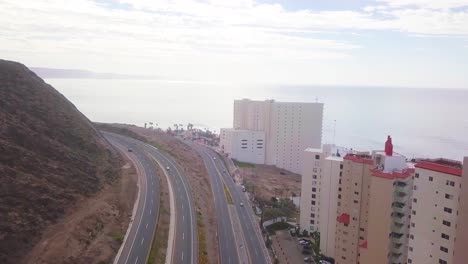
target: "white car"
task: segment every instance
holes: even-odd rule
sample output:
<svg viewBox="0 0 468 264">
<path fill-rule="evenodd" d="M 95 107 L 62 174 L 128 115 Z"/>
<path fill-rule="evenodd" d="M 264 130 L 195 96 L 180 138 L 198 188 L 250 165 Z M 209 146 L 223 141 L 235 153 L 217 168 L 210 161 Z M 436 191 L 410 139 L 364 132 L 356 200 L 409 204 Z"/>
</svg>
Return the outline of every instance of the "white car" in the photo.
<svg viewBox="0 0 468 264">
<path fill-rule="evenodd" d="M 169 171 L 170 169 L 169 165 L 168 167 L 167 165 L 166 170 Z"/>
<path fill-rule="evenodd" d="M 213 157 L 213 160 L 216 160 L 216 157 Z"/>
<path fill-rule="evenodd" d="M 244 206 L 243 202 L 241 202 L 240 205 L 242 208 Z"/>
</svg>

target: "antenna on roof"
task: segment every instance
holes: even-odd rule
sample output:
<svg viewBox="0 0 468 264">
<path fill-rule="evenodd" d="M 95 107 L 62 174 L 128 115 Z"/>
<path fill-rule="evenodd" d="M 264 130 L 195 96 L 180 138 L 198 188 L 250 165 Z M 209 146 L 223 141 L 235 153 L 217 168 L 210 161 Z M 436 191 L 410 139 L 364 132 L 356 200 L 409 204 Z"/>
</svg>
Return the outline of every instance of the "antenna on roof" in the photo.
<svg viewBox="0 0 468 264">
<path fill-rule="evenodd" d="M 333 145 L 335 145 L 335 141 L 336 131 L 336 120 L 334 120 L 333 133 Z"/>
</svg>

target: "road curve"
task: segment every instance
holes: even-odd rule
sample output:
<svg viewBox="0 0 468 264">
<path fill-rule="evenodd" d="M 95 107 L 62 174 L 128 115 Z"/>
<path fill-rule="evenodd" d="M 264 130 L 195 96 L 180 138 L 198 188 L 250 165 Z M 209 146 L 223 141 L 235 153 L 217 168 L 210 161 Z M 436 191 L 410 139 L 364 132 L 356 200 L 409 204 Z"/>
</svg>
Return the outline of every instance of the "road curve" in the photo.
<svg viewBox="0 0 468 264">
<path fill-rule="evenodd" d="M 218 229 L 217 233 L 219 248 L 220 263 L 227 264 L 233 264 L 240 263 L 239 259 L 238 250 L 239 247 L 245 246 L 236 242 L 232 227 L 233 225 L 230 217 L 227 200 L 224 191 L 224 184 L 222 179 L 219 174 L 220 173 L 213 162 L 212 158 L 201 148 L 189 143 L 199 154 L 202 158 L 209 175 L 210 184 L 212 188 Z"/>
<path fill-rule="evenodd" d="M 138 206 L 134 210 L 134 215 L 120 250 L 114 262 L 116 264 L 141 264 L 146 263 L 154 233 L 155 232 L 159 213 L 159 192 L 160 188 L 154 163 L 148 158 L 143 149 L 129 138 L 114 134 L 103 132 L 103 134 L 107 140 L 121 152 L 129 157 L 132 162 L 137 169 L 139 192 L 136 204 Z M 128 149 L 132 149 L 132 152 L 127 152 Z"/>
<path fill-rule="evenodd" d="M 218 157 L 213 160 L 218 170 L 222 172 L 226 171 L 226 173 L 221 173 L 220 177 L 223 177 L 224 181 L 231 193 L 240 220 L 250 258 L 252 263 L 257 264 L 267 264 L 271 263 L 269 255 L 259 229 L 259 221 L 257 220 L 252 208 L 244 192 L 242 192 L 241 186 L 235 184 L 223 162 L 218 156 L 216 152 L 209 148 L 200 145 L 210 157 Z M 240 206 L 241 202 L 246 206 Z"/>
<path fill-rule="evenodd" d="M 173 158 L 151 145 L 132 138 L 114 134 L 106 133 L 108 135 L 113 135 L 112 139 L 116 138 L 127 143 L 127 147 L 133 148 L 135 155 L 140 155 L 140 151 L 142 156 L 152 164 L 155 163 L 149 158 L 157 160 L 163 166 L 167 173 L 173 190 L 175 209 L 175 233 L 172 254 L 172 264 L 198 264 L 198 243 L 197 226 L 194 201 L 192 201 L 191 190 L 187 180 L 180 166 L 175 162 Z M 129 261 L 127 262 L 119 262 L 117 263 L 133 264 L 134 262 Z M 122 254 L 127 251 L 124 246 Z M 133 233 L 130 230 L 129 237 Z"/>
</svg>

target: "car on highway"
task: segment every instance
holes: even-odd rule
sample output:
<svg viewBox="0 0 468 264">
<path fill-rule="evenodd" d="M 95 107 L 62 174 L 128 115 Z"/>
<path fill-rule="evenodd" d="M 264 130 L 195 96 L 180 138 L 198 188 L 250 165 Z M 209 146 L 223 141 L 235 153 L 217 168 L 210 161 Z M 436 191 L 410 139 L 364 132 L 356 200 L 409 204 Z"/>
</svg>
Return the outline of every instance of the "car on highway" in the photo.
<svg viewBox="0 0 468 264">
<path fill-rule="evenodd" d="M 309 263 L 315 262 L 314 261 L 312 257 L 312 256 L 309 256 L 304 258 L 304 262 Z"/>
<path fill-rule="evenodd" d="M 170 169 L 169 165 L 168 167 L 167 165 L 166 170 L 169 171 Z"/>
<path fill-rule="evenodd" d="M 134 151 L 130 148 L 128 148 L 128 152 L 132 152 Z"/>
<path fill-rule="evenodd" d="M 242 208 L 244 206 L 243 202 L 241 202 L 240 205 Z"/>
<path fill-rule="evenodd" d="M 216 160 L 216 157 L 213 157 L 213 160 Z"/>
</svg>

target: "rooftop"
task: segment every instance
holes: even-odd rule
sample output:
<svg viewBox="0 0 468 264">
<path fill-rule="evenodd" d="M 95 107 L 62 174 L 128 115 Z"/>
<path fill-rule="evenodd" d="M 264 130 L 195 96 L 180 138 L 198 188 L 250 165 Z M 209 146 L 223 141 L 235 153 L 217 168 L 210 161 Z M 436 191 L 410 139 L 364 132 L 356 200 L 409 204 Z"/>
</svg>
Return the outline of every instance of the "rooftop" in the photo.
<svg viewBox="0 0 468 264">
<path fill-rule="evenodd" d="M 457 176 L 461 176 L 462 174 L 462 167 L 463 167 L 461 162 L 452 160 L 445 159 L 439 158 L 441 159 L 430 159 L 422 160 L 416 163 L 414 167 L 418 168 L 434 171 L 452 175 Z"/>
<path fill-rule="evenodd" d="M 367 154 L 351 154 L 349 153 L 344 156 L 344 160 L 350 160 L 359 163 L 367 164 L 372 165 L 374 164 L 374 162 L 371 155 Z"/>
</svg>

